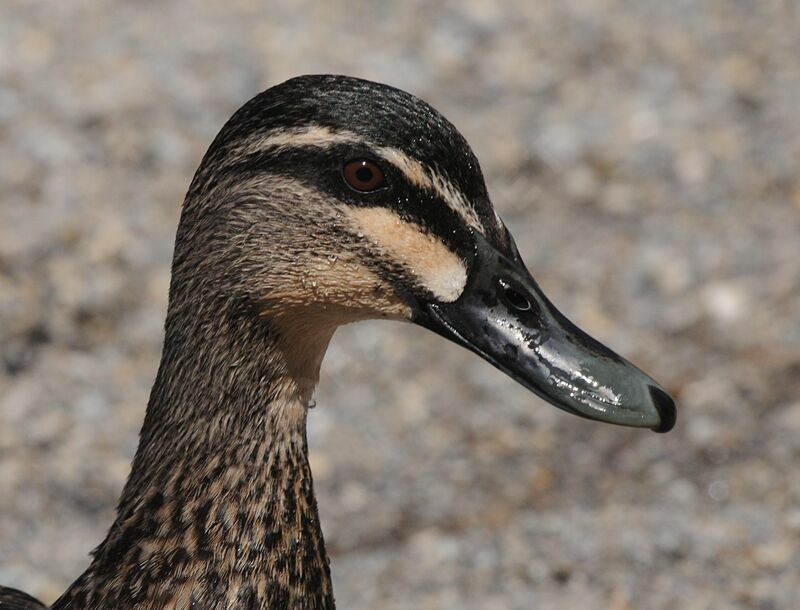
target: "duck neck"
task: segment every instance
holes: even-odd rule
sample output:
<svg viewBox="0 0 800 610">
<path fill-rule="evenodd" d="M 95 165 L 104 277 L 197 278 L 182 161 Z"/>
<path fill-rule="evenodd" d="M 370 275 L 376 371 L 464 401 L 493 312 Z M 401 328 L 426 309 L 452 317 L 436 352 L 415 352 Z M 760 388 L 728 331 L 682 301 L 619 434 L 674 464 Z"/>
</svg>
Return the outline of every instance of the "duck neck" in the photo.
<svg viewBox="0 0 800 610">
<path fill-rule="evenodd" d="M 307 455 L 306 423 L 307 407 L 333 327 L 312 336 L 291 336 L 292 325 L 219 303 L 212 307 L 197 305 L 194 311 L 182 311 L 171 305 L 162 360 L 149 403 L 132 471 L 119 503 L 117 517 L 105 541 L 96 549 L 91 567 L 52 608 L 175 608 L 330 609 L 334 607 L 328 561 L 321 531 Z"/>
</svg>

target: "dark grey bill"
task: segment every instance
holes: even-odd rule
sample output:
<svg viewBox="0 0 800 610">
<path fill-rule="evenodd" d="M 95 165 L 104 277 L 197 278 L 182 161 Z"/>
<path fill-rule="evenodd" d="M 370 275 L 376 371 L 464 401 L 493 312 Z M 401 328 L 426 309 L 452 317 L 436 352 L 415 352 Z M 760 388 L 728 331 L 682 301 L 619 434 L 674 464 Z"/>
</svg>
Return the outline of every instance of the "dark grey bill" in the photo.
<svg viewBox="0 0 800 610">
<path fill-rule="evenodd" d="M 676 420 L 675 403 L 661 386 L 642 371 L 579 329 L 556 309 L 541 290 L 517 254 L 513 259 L 499 252 L 480 235 L 475 233 L 475 256 L 464 292 L 452 303 L 424 303 L 416 311 L 414 321 L 471 350 L 552 404 L 564 410 L 586 418 L 620 425 L 649 428 L 657 432 L 666 432 L 672 429 Z"/>
</svg>

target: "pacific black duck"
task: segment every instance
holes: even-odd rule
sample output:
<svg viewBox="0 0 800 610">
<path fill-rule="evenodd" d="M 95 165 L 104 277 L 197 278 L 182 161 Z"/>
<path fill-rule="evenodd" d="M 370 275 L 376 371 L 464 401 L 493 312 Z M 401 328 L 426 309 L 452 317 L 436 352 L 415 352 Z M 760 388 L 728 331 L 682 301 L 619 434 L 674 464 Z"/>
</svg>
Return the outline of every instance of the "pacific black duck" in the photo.
<svg viewBox="0 0 800 610">
<path fill-rule="evenodd" d="M 460 133 L 437 111 L 412 95 L 384 85 L 348 77 L 323 75 L 298 77 L 259 94 L 236 112 L 213 141 L 189 186 L 177 232 L 162 360 L 151 394 L 136 455 L 109 534 L 94 552 L 91 565 L 51 607 L 57 610 L 99 609 L 333 609 L 334 597 L 307 457 L 306 419 L 323 356 L 337 326 L 375 317 L 413 321 L 471 350 L 559 408 L 587 418 L 664 432 L 675 424 L 675 404 L 653 379 L 578 329 L 553 307 L 527 270 L 508 231 L 492 207 L 477 159 Z M 29 609 L 45 607 L 16 590 L 0 588 L 0 609 Z"/>
</svg>

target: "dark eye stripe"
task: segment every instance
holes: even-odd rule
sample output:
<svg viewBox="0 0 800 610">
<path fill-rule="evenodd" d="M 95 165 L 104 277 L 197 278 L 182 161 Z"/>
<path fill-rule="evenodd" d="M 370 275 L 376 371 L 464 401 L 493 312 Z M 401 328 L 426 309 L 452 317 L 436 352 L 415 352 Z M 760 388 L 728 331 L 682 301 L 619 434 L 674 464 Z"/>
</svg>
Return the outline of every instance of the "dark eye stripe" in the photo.
<svg viewBox="0 0 800 610">
<path fill-rule="evenodd" d="M 466 260 L 471 260 L 469 229 L 462 217 L 434 192 L 410 182 L 406 175 L 392 164 L 377 157 L 368 148 L 349 145 L 336 145 L 324 148 L 311 146 L 268 150 L 246 155 L 231 163 L 213 171 L 209 183 L 201 187 L 207 191 L 222 184 L 240 183 L 250 176 L 268 174 L 276 177 L 285 176 L 354 206 L 374 206 L 389 207 L 401 216 L 418 224 L 437 236 Z M 368 160 L 380 165 L 384 174 L 385 186 L 372 191 L 354 190 L 343 178 L 343 163 L 347 160 Z"/>
</svg>

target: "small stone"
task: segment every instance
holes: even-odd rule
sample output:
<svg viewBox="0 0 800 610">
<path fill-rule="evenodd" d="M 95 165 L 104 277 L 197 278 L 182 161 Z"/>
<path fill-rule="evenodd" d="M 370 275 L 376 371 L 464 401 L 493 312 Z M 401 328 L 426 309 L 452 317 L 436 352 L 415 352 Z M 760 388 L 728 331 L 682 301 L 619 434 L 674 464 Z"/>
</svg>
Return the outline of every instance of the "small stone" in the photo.
<svg viewBox="0 0 800 610">
<path fill-rule="evenodd" d="M 785 540 L 781 541 L 774 541 L 757 546 L 754 551 L 754 559 L 762 568 L 779 569 L 787 565 L 799 552 L 795 545 Z"/>
<path fill-rule="evenodd" d="M 729 485 L 726 481 L 716 480 L 711 483 L 708 488 L 708 495 L 714 500 L 718 502 L 722 502 L 728 499 L 729 495 Z"/>
<path fill-rule="evenodd" d="M 729 324 L 743 318 L 750 309 L 749 298 L 745 291 L 737 285 L 729 282 L 719 282 L 707 286 L 702 293 L 703 299 L 706 309 L 710 316 L 720 323 Z"/>
</svg>

